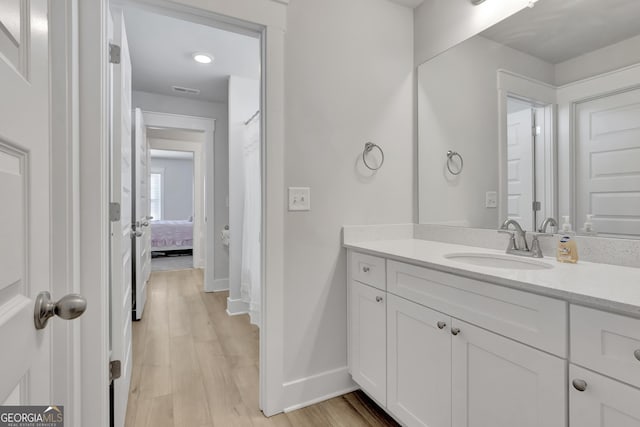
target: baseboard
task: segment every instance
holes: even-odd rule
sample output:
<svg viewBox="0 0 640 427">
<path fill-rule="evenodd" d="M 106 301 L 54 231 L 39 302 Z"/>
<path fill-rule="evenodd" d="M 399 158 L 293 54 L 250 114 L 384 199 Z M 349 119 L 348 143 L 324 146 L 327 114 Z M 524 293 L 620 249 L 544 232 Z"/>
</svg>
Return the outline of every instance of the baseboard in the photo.
<svg viewBox="0 0 640 427">
<path fill-rule="evenodd" d="M 214 279 L 210 287 L 207 287 L 206 292 L 220 292 L 229 290 L 229 281 L 228 277 L 223 279 Z"/>
<path fill-rule="evenodd" d="M 249 304 L 239 299 L 235 299 L 227 298 L 227 315 L 232 316 L 243 314 L 247 314 L 249 311 Z"/>
<path fill-rule="evenodd" d="M 344 367 L 288 382 L 283 385 L 284 393 L 285 413 L 292 411 L 357 390 L 360 387 L 352 380 L 347 367 Z"/>
</svg>

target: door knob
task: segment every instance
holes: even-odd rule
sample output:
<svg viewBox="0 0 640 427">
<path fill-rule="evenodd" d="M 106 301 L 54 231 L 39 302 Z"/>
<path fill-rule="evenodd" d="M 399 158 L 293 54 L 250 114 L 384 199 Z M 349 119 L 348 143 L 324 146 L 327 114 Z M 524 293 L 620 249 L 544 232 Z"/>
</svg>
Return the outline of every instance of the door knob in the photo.
<svg viewBox="0 0 640 427">
<path fill-rule="evenodd" d="M 634 355 L 637 360 L 640 361 L 640 349 L 636 350 L 635 349 Z"/>
<path fill-rule="evenodd" d="M 148 227 L 150 225 L 149 221 L 146 220 L 142 222 L 142 226 L 144 227 Z"/>
<path fill-rule="evenodd" d="M 584 392 L 587 388 L 587 382 L 581 379 L 574 379 L 572 382 L 573 387 L 577 390 L 581 392 Z"/>
<path fill-rule="evenodd" d="M 131 232 L 133 238 L 134 237 L 141 237 L 143 235 L 143 231 L 139 230 L 135 230 L 133 228 Z"/>
<path fill-rule="evenodd" d="M 437 327 L 440 329 L 444 329 L 446 327 L 446 323 L 442 321 L 438 321 L 440 322 L 437 322 Z"/>
<path fill-rule="evenodd" d="M 380 296 L 376 296 L 376 301 L 378 302 L 382 302 L 383 300 L 384 299 Z"/>
<path fill-rule="evenodd" d="M 370 270 L 370 268 L 366 266 L 364 267 L 363 268 L 363 272 L 368 273 Z"/>
<path fill-rule="evenodd" d="M 49 318 L 56 316 L 68 320 L 74 319 L 82 315 L 86 311 L 87 301 L 83 296 L 76 294 L 70 294 L 55 302 L 51 301 L 51 296 L 49 292 L 44 291 L 37 295 L 34 312 L 34 321 L 36 329 L 43 329 L 47 324 Z"/>
<path fill-rule="evenodd" d="M 451 333 L 455 336 L 456 336 L 461 332 L 460 328 L 451 328 Z"/>
</svg>

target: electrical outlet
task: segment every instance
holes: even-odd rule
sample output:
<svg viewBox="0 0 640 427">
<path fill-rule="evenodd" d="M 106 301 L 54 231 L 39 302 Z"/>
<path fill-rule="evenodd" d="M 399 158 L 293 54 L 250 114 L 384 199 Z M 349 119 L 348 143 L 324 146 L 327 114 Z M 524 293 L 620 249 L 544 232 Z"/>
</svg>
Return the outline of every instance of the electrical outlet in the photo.
<svg viewBox="0 0 640 427">
<path fill-rule="evenodd" d="M 498 204 L 497 197 L 497 192 L 495 191 L 488 191 L 487 193 L 486 191 L 485 202 L 485 207 L 488 208 L 497 208 L 497 202 Z"/>
<path fill-rule="evenodd" d="M 289 211 L 310 211 L 310 187 L 289 187 Z"/>
</svg>

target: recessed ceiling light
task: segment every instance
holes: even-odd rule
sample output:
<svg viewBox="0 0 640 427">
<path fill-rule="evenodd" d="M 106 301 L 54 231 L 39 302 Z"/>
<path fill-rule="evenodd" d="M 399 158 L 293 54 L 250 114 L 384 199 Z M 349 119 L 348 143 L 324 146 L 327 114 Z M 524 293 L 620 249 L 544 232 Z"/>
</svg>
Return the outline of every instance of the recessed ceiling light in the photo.
<svg viewBox="0 0 640 427">
<path fill-rule="evenodd" d="M 197 62 L 203 64 L 208 64 L 212 62 L 213 62 L 214 57 L 209 54 L 205 53 L 194 53 L 193 55 L 193 59 Z"/>
</svg>

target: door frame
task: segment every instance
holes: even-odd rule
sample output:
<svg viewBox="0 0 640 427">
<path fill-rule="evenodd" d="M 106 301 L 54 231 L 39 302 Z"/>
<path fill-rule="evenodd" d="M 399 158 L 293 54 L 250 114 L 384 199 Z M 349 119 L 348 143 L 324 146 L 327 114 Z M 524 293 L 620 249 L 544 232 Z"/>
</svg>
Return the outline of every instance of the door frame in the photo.
<svg viewBox="0 0 640 427">
<path fill-rule="evenodd" d="M 214 286 L 215 251 L 213 249 L 213 242 L 215 238 L 215 216 L 214 203 L 215 199 L 214 188 L 215 166 L 214 147 L 215 119 L 164 113 L 151 112 L 143 110 L 144 123 L 146 127 L 200 131 L 204 133 L 204 142 L 188 142 L 176 141 L 163 143 L 161 147 L 152 147 L 150 143 L 148 148 L 153 148 L 166 150 L 189 151 L 194 153 L 194 209 L 195 213 L 194 224 L 194 230 L 204 234 L 199 240 L 194 239 L 194 268 L 205 268 L 205 276 L 204 287 L 205 291 L 212 291 Z M 199 186 L 195 183 L 198 178 L 197 170 L 207 183 Z M 209 189 L 205 197 L 205 187 Z M 199 246 L 196 252 L 196 241 Z"/>
<path fill-rule="evenodd" d="M 51 274 L 52 293 L 55 300 L 71 293 L 82 293 L 79 274 L 80 267 L 79 184 L 79 107 L 77 93 L 79 80 L 78 57 L 78 0 L 62 0 L 49 3 L 50 71 L 50 90 L 51 122 L 50 126 L 51 144 L 50 164 L 51 170 L 51 219 L 52 241 L 56 249 L 52 251 Z M 71 427 L 81 426 L 81 345 L 80 336 L 83 325 L 83 318 L 70 322 L 51 322 L 52 366 L 56 369 L 51 373 L 52 387 L 52 403 L 65 405 L 65 424 Z"/>
<path fill-rule="evenodd" d="M 108 297 L 109 245 L 108 186 L 108 162 L 107 81 L 108 59 L 106 29 L 109 0 L 85 0 L 77 3 L 78 47 L 79 82 L 75 91 L 79 104 L 79 117 L 75 123 L 79 126 L 79 180 L 79 218 L 79 282 L 89 308 L 82 319 L 80 360 L 81 370 L 81 425 L 108 426 L 109 420 L 108 334 L 109 330 Z M 138 0 L 131 4 L 147 7 L 197 22 L 261 34 L 262 47 L 261 106 L 263 113 L 262 131 L 263 195 L 263 266 L 262 327 L 260 331 L 260 407 L 268 417 L 283 411 L 284 309 L 284 230 L 285 205 L 284 154 L 284 61 L 287 0 L 235 0 L 231 2 L 202 2 L 202 9 L 163 0 Z"/>
</svg>

